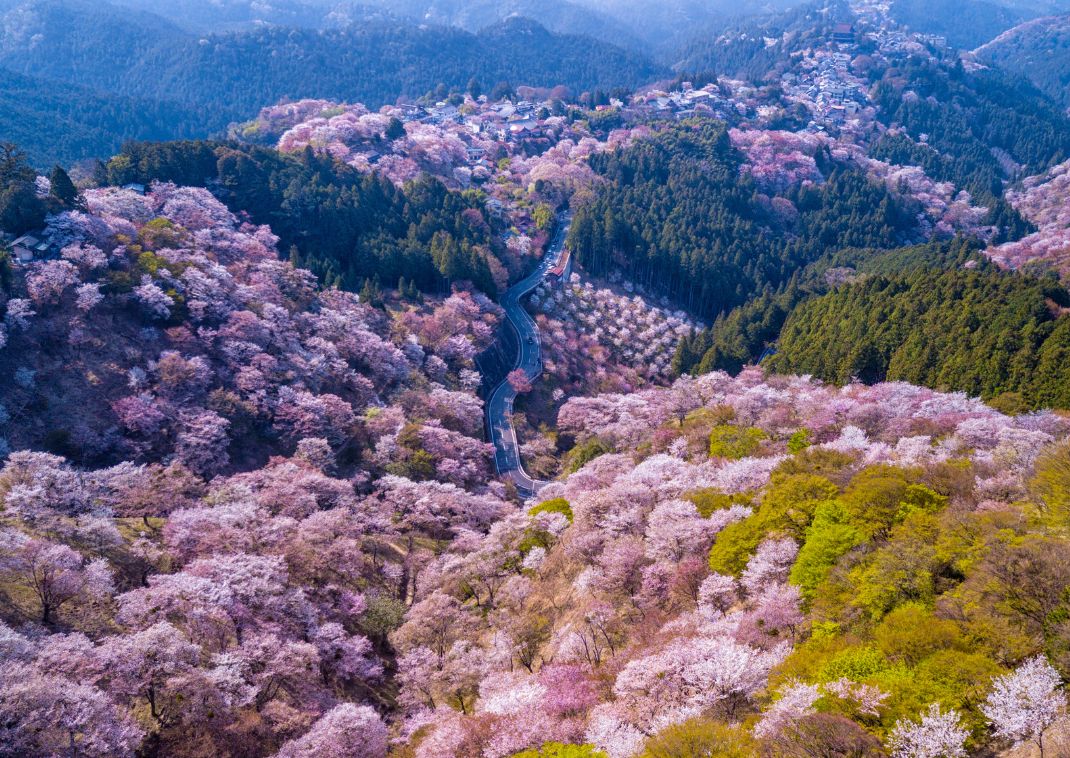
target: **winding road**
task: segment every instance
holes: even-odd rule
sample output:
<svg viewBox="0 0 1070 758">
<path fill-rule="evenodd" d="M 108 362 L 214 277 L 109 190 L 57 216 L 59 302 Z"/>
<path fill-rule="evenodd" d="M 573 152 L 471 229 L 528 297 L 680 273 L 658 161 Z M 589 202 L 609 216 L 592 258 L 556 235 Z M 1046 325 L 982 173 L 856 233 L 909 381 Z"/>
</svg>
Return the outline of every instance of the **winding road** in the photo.
<svg viewBox="0 0 1070 758">
<path fill-rule="evenodd" d="M 531 381 L 535 381 L 542 372 L 541 346 L 537 325 L 521 304 L 520 300 L 540 284 L 549 270 L 555 266 L 563 252 L 572 215 L 566 212 L 559 218 L 558 231 L 542 261 L 535 271 L 506 291 L 500 301 L 509 323 L 518 336 L 519 353 L 512 369 L 523 369 Z M 511 419 L 517 393 L 506 379 L 493 389 L 486 407 L 486 420 L 491 440 L 495 448 L 495 464 L 499 475 L 513 482 L 522 495 L 532 496 L 549 482 L 531 478 L 524 470 L 515 428 Z"/>
</svg>

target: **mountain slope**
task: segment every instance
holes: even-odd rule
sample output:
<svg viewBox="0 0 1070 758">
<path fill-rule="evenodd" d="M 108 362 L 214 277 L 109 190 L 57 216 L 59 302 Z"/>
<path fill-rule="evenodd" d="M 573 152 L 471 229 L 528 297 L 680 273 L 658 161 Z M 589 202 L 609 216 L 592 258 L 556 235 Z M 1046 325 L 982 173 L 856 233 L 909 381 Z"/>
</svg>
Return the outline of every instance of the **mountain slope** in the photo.
<svg viewBox="0 0 1070 758">
<path fill-rule="evenodd" d="M 974 51 L 981 61 L 996 65 L 1029 78 L 1036 86 L 1058 102 L 1070 107 L 1070 15 L 1060 15 L 1041 18 L 1029 21 L 1005 32 Z"/>
<path fill-rule="evenodd" d="M 201 132 L 201 113 L 172 103 L 104 94 L 73 85 L 59 84 L 0 70 L 0 133 L 4 139 L 20 145 L 35 166 L 44 169 L 57 162 L 68 165 L 81 159 L 111 155 L 127 140 L 160 140 L 182 138 Z"/>
<path fill-rule="evenodd" d="M 1008 7 L 1000 3 L 976 0 L 966 3 L 956 0 L 897 0 L 890 6 L 890 15 L 896 21 L 916 31 L 945 36 L 951 46 L 966 49 L 972 49 L 1035 15 L 1025 9 Z"/>
<path fill-rule="evenodd" d="M 803 303 L 793 311 L 780 335 L 778 352 L 767 364 L 772 371 L 811 374 L 823 380 L 846 384 L 855 376 L 867 382 L 903 381 L 990 398 L 1009 392 L 1016 393 L 1028 408 L 1069 406 L 1070 398 L 1066 357 L 1070 344 L 1070 318 L 1061 311 L 1070 301 L 1070 295 L 1054 281 L 992 270 L 959 270 L 922 269 L 907 276 L 867 278 Z"/>
<path fill-rule="evenodd" d="M 792 53 L 823 42 L 828 36 L 834 24 L 850 18 L 850 7 L 843 0 L 816 0 L 780 13 L 727 23 L 716 33 L 696 37 L 681 48 L 673 65 L 676 70 L 686 73 L 710 72 L 757 81 L 764 79 L 771 72 L 787 65 Z M 769 45 L 765 40 L 776 40 Z"/>
<path fill-rule="evenodd" d="M 579 4 L 595 9 L 625 24 L 663 56 L 670 57 L 678 53 L 679 49 L 693 38 L 708 37 L 711 29 L 721 29 L 728 20 L 744 17 L 778 13 L 802 4 L 805 0 L 757 0 L 741 3 L 736 0 L 662 0 L 656 3 L 645 0 L 573 0 Z"/>
<path fill-rule="evenodd" d="M 332 25 L 332 12 L 337 3 L 332 0 L 273 0 L 269 3 L 252 0 L 170 0 L 166 4 L 155 0 L 114 0 L 117 5 L 157 14 L 186 29 L 201 31 L 213 31 L 243 29 L 262 24 L 316 28 Z"/>
</svg>

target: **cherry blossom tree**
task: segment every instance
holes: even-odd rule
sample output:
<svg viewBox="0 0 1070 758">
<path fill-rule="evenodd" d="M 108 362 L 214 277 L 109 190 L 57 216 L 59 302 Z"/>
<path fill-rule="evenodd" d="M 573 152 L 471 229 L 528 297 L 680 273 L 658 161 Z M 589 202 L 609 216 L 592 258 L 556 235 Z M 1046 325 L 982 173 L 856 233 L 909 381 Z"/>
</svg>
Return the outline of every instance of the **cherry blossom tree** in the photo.
<svg viewBox="0 0 1070 758">
<path fill-rule="evenodd" d="M 774 703 L 763 715 L 754 728 L 754 735 L 760 738 L 768 738 L 777 736 L 786 728 L 814 712 L 814 705 L 821 696 L 820 687 L 798 682 L 792 682 L 781 688 L 778 699 Z"/>
<path fill-rule="evenodd" d="M 97 305 L 103 301 L 104 297 L 100 290 L 99 284 L 95 283 L 87 283 L 77 287 L 77 297 L 76 304 L 78 309 L 84 313 L 88 313 Z"/>
<path fill-rule="evenodd" d="M 3 535 L 4 546 L 0 550 L 0 572 L 7 580 L 25 588 L 36 601 L 40 621 L 47 625 L 55 622 L 58 611 L 73 600 L 108 596 L 113 590 L 112 578 L 104 558 L 86 562 L 79 553 L 66 545 L 8 533 Z"/>
<path fill-rule="evenodd" d="M 334 707 L 317 720 L 306 734 L 285 744 L 277 754 L 277 758 L 317 758 L 321 756 L 336 756 L 340 758 L 384 758 L 387 750 L 387 730 L 379 715 L 371 707 L 346 703 Z"/>
<path fill-rule="evenodd" d="M 1065 695 L 1059 691 L 1061 680 L 1058 673 L 1042 655 L 1029 660 L 1013 672 L 996 679 L 992 690 L 981 707 L 982 712 L 992 725 L 997 736 L 1019 744 L 1029 741 L 1036 743 L 1042 757 L 1045 751 L 1044 734 L 1047 729 L 1064 711 L 1066 704 Z"/>
<path fill-rule="evenodd" d="M 209 474 L 222 470 L 230 462 L 227 450 L 229 443 L 228 431 L 230 423 L 215 412 L 207 410 L 184 414 L 181 420 L 181 426 L 175 446 L 175 453 L 178 460 L 192 471 L 202 474 Z"/>
<path fill-rule="evenodd" d="M 526 373 L 523 369 L 515 369 L 508 374 L 507 379 L 510 385 L 515 392 L 519 394 L 524 394 L 532 391 L 532 384 Z"/>
<path fill-rule="evenodd" d="M 49 261 L 35 265 L 26 278 L 26 285 L 27 291 L 35 304 L 39 306 L 56 303 L 67 289 L 79 283 L 78 271 L 74 265 L 67 261 Z"/>
<path fill-rule="evenodd" d="M 970 732 L 961 725 L 959 714 L 953 709 L 943 712 L 938 704 L 933 703 L 917 722 L 905 718 L 897 721 L 889 737 L 889 745 L 895 758 L 964 758 L 967 754 L 964 744 Z"/>
<path fill-rule="evenodd" d="M 133 294 L 134 298 L 148 316 L 158 320 L 168 319 L 175 302 L 156 284 L 146 276 L 139 286 L 134 289 Z"/>
<path fill-rule="evenodd" d="M 80 683 L 38 668 L 5 660 L 0 669 L 0 742 L 4 754 L 26 756 L 81 756 L 105 758 L 112 756 L 134 754 L 145 734 L 132 718 L 104 692 L 91 685 Z"/>
<path fill-rule="evenodd" d="M 755 695 L 764 686 L 770 669 L 779 660 L 781 653 L 768 653 L 725 637 L 697 637 L 672 641 L 662 652 L 630 661 L 621 671 L 614 686 L 619 706 L 626 709 L 629 720 L 643 732 L 649 733 L 669 724 L 677 723 L 710 709 L 715 709 L 730 719 L 742 704 Z"/>
<path fill-rule="evenodd" d="M 29 327 L 30 319 L 37 314 L 33 309 L 33 303 L 29 300 L 21 298 L 13 298 L 8 301 L 5 316 L 5 324 L 11 329 L 25 330 Z"/>
<path fill-rule="evenodd" d="M 786 581 L 789 572 L 798 552 L 798 547 L 792 539 L 765 539 L 759 546 L 749 561 L 740 578 L 741 585 L 751 594 L 756 594 L 769 584 Z"/>
</svg>

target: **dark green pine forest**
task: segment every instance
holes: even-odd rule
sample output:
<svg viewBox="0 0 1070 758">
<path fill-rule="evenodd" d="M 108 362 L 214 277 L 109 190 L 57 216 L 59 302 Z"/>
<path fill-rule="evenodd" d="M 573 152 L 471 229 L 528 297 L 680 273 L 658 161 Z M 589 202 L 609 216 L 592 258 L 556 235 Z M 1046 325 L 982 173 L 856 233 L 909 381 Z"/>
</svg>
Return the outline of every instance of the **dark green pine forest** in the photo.
<svg viewBox="0 0 1070 758">
<path fill-rule="evenodd" d="M 874 276 L 801 303 L 789 316 L 779 338 L 779 352 L 765 364 L 772 372 L 810 374 L 831 382 L 900 380 L 944 390 L 959 390 L 988 399 L 999 398 L 1012 410 L 1041 407 L 1070 407 L 1070 294 L 1055 278 L 1036 278 L 980 266 L 976 269 L 921 269 L 904 276 Z"/>
<path fill-rule="evenodd" d="M 592 168 L 607 180 L 593 201 L 576 212 L 569 240 L 580 264 L 597 277 L 619 268 L 631 280 L 671 297 L 676 303 L 707 319 L 740 305 L 769 288 L 777 289 L 790 281 L 794 273 L 822 255 L 826 250 L 851 247 L 893 247 L 909 239 L 915 228 L 915 214 L 883 187 L 870 182 L 859 172 L 826 164 L 827 183 L 795 189 L 786 196 L 799 211 L 796 219 L 778 217 L 761 199 L 752 179 L 740 174 L 741 158 L 730 145 L 724 124 L 712 121 L 691 121 L 616 152 L 592 155 Z"/>
</svg>

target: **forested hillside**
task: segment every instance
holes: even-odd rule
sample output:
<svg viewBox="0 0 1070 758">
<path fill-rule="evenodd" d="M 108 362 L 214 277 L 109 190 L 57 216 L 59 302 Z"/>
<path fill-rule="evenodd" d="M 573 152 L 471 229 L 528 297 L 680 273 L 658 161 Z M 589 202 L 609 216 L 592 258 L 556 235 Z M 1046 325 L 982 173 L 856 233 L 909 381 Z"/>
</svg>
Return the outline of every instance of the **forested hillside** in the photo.
<svg viewBox="0 0 1070 758">
<path fill-rule="evenodd" d="M 755 0 L 741 4 L 732 0 L 666 0 L 656 3 L 650 3 L 643 0 L 571 0 L 580 5 L 595 9 L 616 19 L 630 28 L 666 60 L 677 62 L 681 48 L 694 40 L 711 39 L 743 17 L 775 14 L 801 4 L 805 0 Z"/>
<path fill-rule="evenodd" d="M 750 19 L 739 19 L 730 14 L 725 22 L 711 33 L 696 36 L 681 46 L 674 68 L 683 73 L 709 72 L 759 82 L 777 78 L 782 71 L 789 69 L 790 54 L 826 42 L 834 25 L 852 18 L 848 5 L 841 0 L 805 2 L 782 13 Z"/>
<path fill-rule="evenodd" d="M 74 85 L 58 83 L 13 73 L 0 69 L 0 135 L 25 149 L 33 165 L 43 169 L 57 163 L 69 165 L 77 160 L 114 154 L 127 140 L 161 140 L 200 136 L 205 133 L 205 112 L 169 102 L 106 94 Z"/>
<path fill-rule="evenodd" d="M 608 182 L 597 188 L 595 200 L 577 212 L 569 239 L 578 261 L 596 276 L 620 269 L 631 279 L 666 295 L 699 315 L 711 318 L 740 304 L 767 288 L 786 283 L 795 271 L 822 255 L 827 248 L 892 246 L 914 233 L 916 220 L 886 188 L 869 181 L 863 173 L 831 165 L 827 183 L 793 187 L 777 202 L 756 199 L 757 186 L 749 175 L 739 170 L 743 159 L 732 146 L 723 124 L 708 121 L 682 125 L 611 153 L 592 155 L 591 164 Z"/>
<path fill-rule="evenodd" d="M 965 3 L 954 0 L 895 0 L 890 7 L 890 16 L 905 26 L 920 32 L 944 36 L 952 47 L 969 50 L 983 44 L 1031 17 L 1027 11 L 987 0 L 971 0 Z"/>
<path fill-rule="evenodd" d="M 181 27 L 192 31 L 209 32 L 244 29 L 263 24 L 295 27 L 322 28 L 337 25 L 336 18 L 350 6 L 363 7 L 356 3 L 342 3 L 335 0 L 273 0 L 269 3 L 252 0 L 213 0 L 207 3 L 200 0 L 174 0 L 164 3 L 153 0 L 113 0 L 115 5 L 150 12 L 164 17 Z"/>
<path fill-rule="evenodd" d="M 641 39 L 647 33 L 595 8 L 571 0 L 371 0 L 367 4 L 388 12 L 432 23 L 456 27 L 475 32 L 513 16 L 529 18 L 557 33 L 587 36 L 633 50 L 645 49 L 648 44 Z M 351 15 L 344 10 L 334 15 L 346 16 Z"/>
<path fill-rule="evenodd" d="M 981 259 L 977 244 L 961 237 L 950 241 L 933 241 L 925 244 L 889 250 L 850 248 L 830 252 L 797 272 L 788 283 L 775 290 L 770 289 L 719 318 L 708 328 L 690 334 L 679 342 L 673 360 L 673 370 L 676 375 L 683 373 L 703 374 L 719 369 L 734 374 L 761 356 L 767 347 L 775 343 L 787 318 L 802 300 L 824 294 L 837 284 L 867 275 L 909 274 L 921 268 L 944 268 L 958 266 Z"/>
<path fill-rule="evenodd" d="M 545 489 L 535 505 L 429 574 L 425 594 L 396 633 L 410 718 L 421 725 L 416 755 L 426 758 L 521 756 L 631 757 L 880 756 L 968 755 L 1029 741 L 1063 716 L 1067 636 L 1061 623 L 1070 549 L 1059 529 L 1067 511 L 1065 422 L 1051 413 L 1008 418 L 974 400 L 897 383 L 836 389 L 796 377 L 770 377 L 751 369 L 733 379 L 719 372 L 681 380 L 670 388 L 569 400 L 557 422 L 592 454 L 580 470 Z M 520 652 L 487 660 L 485 641 L 506 639 L 520 645 Z M 436 706 L 428 723 L 417 715 L 446 697 L 464 702 L 452 711 Z M 494 581 L 489 567 L 515 563 L 524 572 Z M 1043 737 L 1049 754 L 1057 754 L 1065 743 L 1054 729 Z"/>
<path fill-rule="evenodd" d="M 502 0 L 173 0 L 0 0 L 0 346 L 0 758 L 1067 758 L 1070 736 L 1070 116 L 1035 84 L 922 33 L 946 31 L 954 42 L 1069 4 L 1070 0 L 985 0 L 961 9 L 911 0 Z"/>
<path fill-rule="evenodd" d="M 1015 178 L 1006 161 L 1000 161 L 1001 150 L 1021 175 L 1036 174 L 1070 157 L 1070 120 L 1063 111 L 1020 80 L 1011 79 L 993 70 L 967 74 L 958 67 L 950 69 L 917 60 L 887 73 L 875 89 L 875 99 L 880 107 L 879 117 L 884 124 L 901 126 L 904 131 L 888 133 L 875 144 L 870 154 L 893 163 L 919 165 L 937 180 L 954 182 L 1003 216 L 1010 211 L 1005 204 L 997 202 L 1003 196 L 1004 181 Z"/>
<path fill-rule="evenodd" d="M 956 268 L 944 270 L 924 268 L 910 274 L 874 276 L 802 303 L 791 313 L 780 335 L 777 352 L 765 365 L 772 371 L 807 374 L 842 384 L 856 377 L 866 382 L 905 381 L 937 388 L 964 390 L 971 395 L 1011 402 L 1011 408 L 1070 407 L 1070 294 L 1053 279 L 1035 279 L 1014 273 Z"/>
<path fill-rule="evenodd" d="M 980 60 L 989 63 L 1027 78 L 1054 100 L 1065 106 L 1070 106 L 1070 14 L 1040 18 L 1023 24 L 1007 31 L 978 48 L 975 53 Z"/>
</svg>

